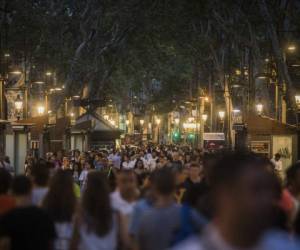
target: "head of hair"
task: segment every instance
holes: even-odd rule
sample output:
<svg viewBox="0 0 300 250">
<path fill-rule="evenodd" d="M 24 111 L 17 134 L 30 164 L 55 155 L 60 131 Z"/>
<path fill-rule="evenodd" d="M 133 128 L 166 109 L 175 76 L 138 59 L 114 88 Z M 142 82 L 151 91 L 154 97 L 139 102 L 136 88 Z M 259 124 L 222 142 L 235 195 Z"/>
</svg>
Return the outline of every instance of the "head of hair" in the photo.
<svg viewBox="0 0 300 250">
<path fill-rule="evenodd" d="M 83 214 L 87 217 L 85 221 L 87 224 L 88 230 L 95 232 L 96 234 L 100 236 L 104 235 L 109 232 L 112 226 L 112 209 L 110 203 L 110 198 L 109 194 L 110 190 L 107 181 L 106 177 L 100 172 L 92 171 L 88 174 L 86 187 L 83 194 L 82 200 L 82 204 Z"/>
<path fill-rule="evenodd" d="M 176 186 L 175 176 L 173 171 L 171 169 L 167 168 L 162 168 L 160 169 L 155 171 L 152 179 L 153 181 L 153 186 L 159 194 L 167 196 L 167 195 L 171 195 L 174 191 Z"/>
<path fill-rule="evenodd" d="M 32 185 L 31 181 L 27 176 L 23 175 L 19 175 L 15 177 L 14 178 L 12 184 L 12 191 L 13 195 L 19 196 L 28 195 L 30 194 L 32 189 Z"/>
<path fill-rule="evenodd" d="M 39 186 L 45 186 L 48 184 L 49 176 L 49 169 L 46 164 L 45 162 L 39 162 L 35 164 L 34 164 L 31 171 L 31 174 L 33 178 L 34 183 Z"/>
<path fill-rule="evenodd" d="M 218 160 L 213 166 L 211 174 L 211 183 L 215 188 L 226 185 L 230 186 L 236 182 L 249 167 L 262 167 L 266 163 L 262 158 L 255 154 L 250 152 L 244 151 L 236 151 L 234 152 L 225 152 Z"/>
<path fill-rule="evenodd" d="M 190 164 L 190 168 L 200 168 L 200 166 L 197 162 L 193 162 Z"/>
<path fill-rule="evenodd" d="M 297 173 L 300 169 L 300 162 L 298 162 L 294 164 L 287 169 L 286 174 L 286 179 L 287 185 L 289 185 L 295 180 Z"/>
<path fill-rule="evenodd" d="M 12 176 L 10 174 L 6 169 L 2 168 L 0 168 L 0 194 L 4 194 L 8 193 L 9 189 L 10 189 L 12 180 Z"/>
<path fill-rule="evenodd" d="M 42 206 L 48 213 L 52 219 L 56 222 L 71 222 L 75 209 L 76 205 L 76 199 L 74 191 L 74 185 L 72 176 L 69 171 L 58 170 L 51 179 L 50 183 L 49 190 L 43 202 Z"/>
</svg>

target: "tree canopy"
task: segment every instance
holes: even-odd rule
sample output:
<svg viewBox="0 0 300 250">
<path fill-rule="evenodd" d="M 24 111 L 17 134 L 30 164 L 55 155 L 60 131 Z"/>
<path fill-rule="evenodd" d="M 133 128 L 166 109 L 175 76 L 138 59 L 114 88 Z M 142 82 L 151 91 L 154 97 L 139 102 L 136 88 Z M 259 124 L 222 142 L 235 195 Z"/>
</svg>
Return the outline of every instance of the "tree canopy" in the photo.
<svg viewBox="0 0 300 250">
<path fill-rule="evenodd" d="M 222 1 L 218 0 L 66 0 L 1 0 L 1 45 L 2 53 L 9 52 L 16 64 L 25 64 L 28 75 L 34 78 L 42 77 L 42 73 L 49 69 L 56 72 L 58 82 L 64 84 L 68 95 L 78 94 L 85 86 L 89 87 L 89 95 L 93 98 L 107 96 L 121 103 L 128 103 L 128 93 L 147 93 L 147 102 L 171 108 L 175 100 L 191 98 L 198 94 L 198 88 L 208 89 L 209 80 L 219 91 L 225 91 L 227 86 L 231 91 L 237 91 L 237 95 L 244 95 L 246 87 L 250 99 L 270 100 L 270 85 L 256 77 L 264 73 L 270 68 L 274 69 L 281 89 L 287 84 L 287 92 L 281 92 L 293 106 L 297 74 L 289 68 L 289 61 L 298 59 L 287 54 L 286 47 L 292 43 L 298 43 L 300 31 L 300 3 L 295 0 L 257 0 L 253 1 L 231 0 Z M 232 85 L 242 85 L 242 90 L 231 90 Z M 237 69 L 242 73 L 236 75 Z M 272 103 L 270 102 L 269 108 L 270 113 Z"/>
</svg>

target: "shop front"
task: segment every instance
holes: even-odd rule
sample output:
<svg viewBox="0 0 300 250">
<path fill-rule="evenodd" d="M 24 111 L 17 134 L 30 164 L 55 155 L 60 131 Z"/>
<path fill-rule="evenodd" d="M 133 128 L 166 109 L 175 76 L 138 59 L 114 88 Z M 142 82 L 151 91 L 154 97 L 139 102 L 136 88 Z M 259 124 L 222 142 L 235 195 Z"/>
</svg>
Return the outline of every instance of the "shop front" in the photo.
<svg viewBox="0 0 300 250">
<path fill-rule="evenodd" d="M 271 159 L 278 152 L 281 156 L 281 161 L 282 161 L 284 170 L 293 163 L 297 161 L 298 157 L 297 150 L 298 139 L 297 134 L 297 127 L 290 125 L 281 123 L 271 118 L 253 115 L 248 117 L 247 124 L 247 146 L 254 152 L 265 156 Z"/>
</svg>

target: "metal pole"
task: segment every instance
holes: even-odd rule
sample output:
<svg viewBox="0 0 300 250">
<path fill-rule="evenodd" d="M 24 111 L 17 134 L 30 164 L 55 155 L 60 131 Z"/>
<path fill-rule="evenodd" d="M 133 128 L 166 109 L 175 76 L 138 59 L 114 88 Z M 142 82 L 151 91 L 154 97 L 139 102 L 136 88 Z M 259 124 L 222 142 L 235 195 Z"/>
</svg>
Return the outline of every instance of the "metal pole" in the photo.
<svg viewBox="0 0 300 250">
<path fill-rule="evenodd" d="M 28 118 L 28 88 L 29 87 L 25 86 L 24 95 L 24 118 Z"/>
<path fill-rule="evenodd" d="M 5 91 L 4 87 L 5 89 L 4 84 L 4 80 L 2 77 L 0 80 L 0 113 L 1 119 L 5 120 L 5 103 L 4 99 L 5 101 L 4 92 Z"/>
<path fill-rule="evenodd" d="M 285 97 L 286 91 L 286 84 L 287 83 L 283 82 L 283 94 L 281 98 L 281 103 L 282 107 L 281 112 L 282 110 L 281 117 L 281 121 L 282 123 L 286 123 L 286 109 L 287 109 Z"/>
<path fill-rule="evenodd" d="M 202 116 L 204 112 L 204 97 L 201 97 L 200 100 L 200 110 L 199 108 L 200 112 L 200 148 L 203 148 L 204 144 L 203 135 L 204 137 L 204 127 L 205 123 L 203 119 L 202 120 Z"/>
<path fill-rule="evenodd" d="M 279 96 L 278 91 L 278 83 L 276 80 L 275 85 L 275 120 L 278 120 L 279 117 L 278 112 L 278 107 L 279 109 L 278 104 L 278 94 Z"/>
<path fill-rule="evenodd" d="M 47 114 L 48 111 L 48 94 L 46 91 L 45 96 L 45 110 Z"/>
</svg>

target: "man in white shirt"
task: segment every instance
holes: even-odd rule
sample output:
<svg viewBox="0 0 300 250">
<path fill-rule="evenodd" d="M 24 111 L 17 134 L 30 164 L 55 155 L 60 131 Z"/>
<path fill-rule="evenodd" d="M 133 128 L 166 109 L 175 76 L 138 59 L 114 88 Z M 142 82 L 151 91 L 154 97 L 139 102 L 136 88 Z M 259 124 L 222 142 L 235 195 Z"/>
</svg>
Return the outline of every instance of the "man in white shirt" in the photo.
<svg viewBox="0 0 300 250">
<path fill-rule="evenodd" d="M 151 157 L 149 161 L 148 159 L 147 166 L 147 167 L 150 171 L 154 171 L 156 169 L 157 163 L 158 158 L 157 155 L 156 151 L 153 151 L 152 154 L 152 159 Z"/>
<path fill-rule="evenodd" d="M 271 159 L 272 164 L 273 162 L 275 172 L 276 172 L 279 177 L 283 179 L 284 178 L 283 173 L 283 165 L 281 159 L 281 155 L 278 153 L 276 153 L 274 157 L 274 158 Z"/>
<path fill-rule="evenodd" d="M 120 222 L 120 235 L 122 243 L 124 246 L 124 248 L 131 248 L 131 240 L 129 236 L 129 225 L 135 204 L 138 197 L 137 181 L 135 173 L 131 170 L 121 170 L 117 177 L 117 189 L 110 195 L 112 207 L 119 214 Z"/>
</svg>

